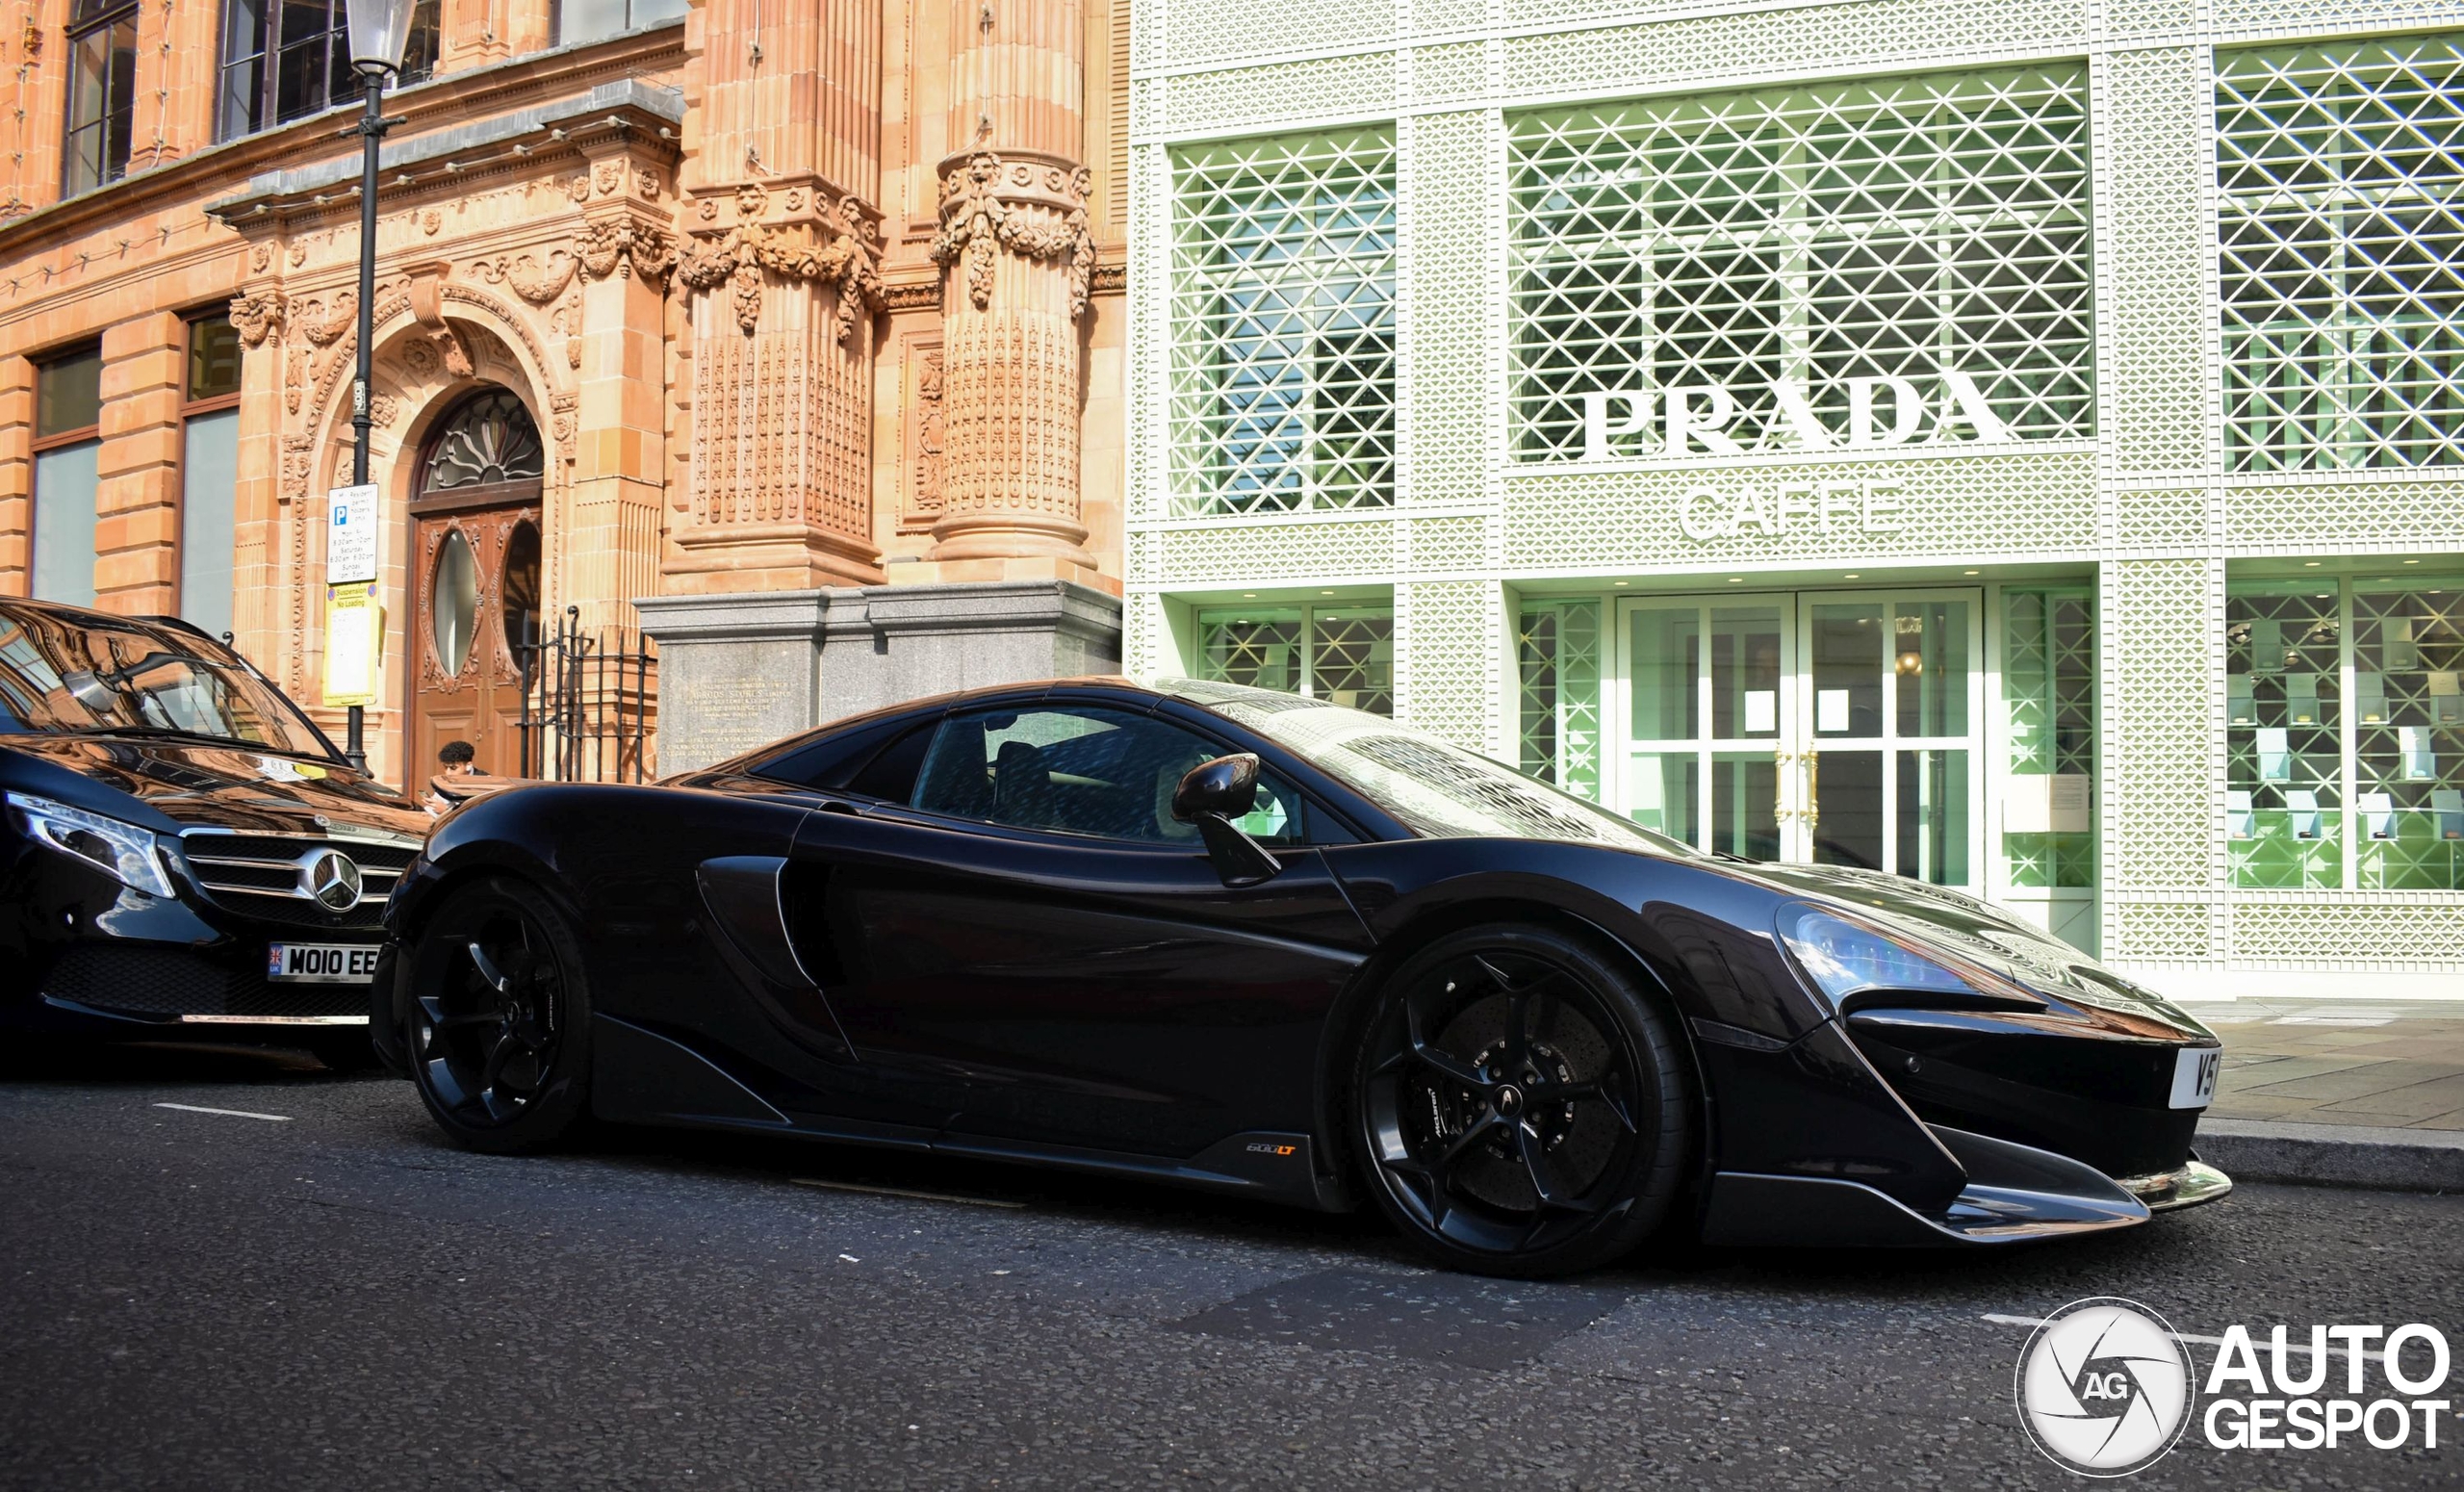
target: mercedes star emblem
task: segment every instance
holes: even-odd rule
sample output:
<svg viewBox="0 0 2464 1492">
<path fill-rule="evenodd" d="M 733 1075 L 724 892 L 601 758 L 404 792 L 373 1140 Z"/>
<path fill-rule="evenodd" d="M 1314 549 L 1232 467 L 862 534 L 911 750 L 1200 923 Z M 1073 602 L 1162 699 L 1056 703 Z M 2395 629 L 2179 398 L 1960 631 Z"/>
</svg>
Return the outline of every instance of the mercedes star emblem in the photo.
<svg viewBox="0 0 2464 1492">
<path fill-rule="evenodd" d="M 324 850 L 309 861 L 301 871 L 301 887 L 308 894 L 332 912 L 346 912 L 357 904 L 361 896 L 362 877 L 360 869 L 352 860 L 337 851 Z"/>
</svg>

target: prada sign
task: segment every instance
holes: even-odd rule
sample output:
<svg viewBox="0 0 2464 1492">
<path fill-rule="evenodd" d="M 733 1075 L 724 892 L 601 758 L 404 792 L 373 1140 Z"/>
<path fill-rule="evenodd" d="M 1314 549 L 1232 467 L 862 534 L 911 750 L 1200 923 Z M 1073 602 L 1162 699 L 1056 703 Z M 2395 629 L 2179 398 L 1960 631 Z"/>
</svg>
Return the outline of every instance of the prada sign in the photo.
<svg viewBox="0 0 2464 1492">
<path fill-rule="evenodd" d="M 1889 375 L 1850 377 L 1844 381 L 1847 402 L 1846 429 L 1835 432 L 1814 408 L 1805 384 L 1789 380 L 1770 382 L 1771 411 L 1759 430 L 1735 426 L 1741 405 L 1730 389 L 1717 385 L 1679 385 L 1660 390 L 1621 390 L 1583 394 L 1586 460 L 1648 454 L 1681 457 L 1787 450 L 1878 450 L 1909 445 L 1923 432 L 1925 443 L 2009 444 L 2020 438 L 1993 412 L 1972 376 L 1958 370 L 1943 370 L 1930 395 L 1911 378 Z M 1637 435 L 1644 450 L 1620 449 Z"/>
</svg>

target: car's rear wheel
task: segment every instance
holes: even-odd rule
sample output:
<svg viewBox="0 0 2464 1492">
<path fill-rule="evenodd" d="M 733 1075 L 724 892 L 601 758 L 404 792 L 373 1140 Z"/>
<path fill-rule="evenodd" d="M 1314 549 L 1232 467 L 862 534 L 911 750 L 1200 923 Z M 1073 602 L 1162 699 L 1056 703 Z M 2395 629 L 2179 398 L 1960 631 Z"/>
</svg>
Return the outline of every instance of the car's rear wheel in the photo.
<svg viewBox="0 0 2464 1492">
<path fill-rule="evenodd" d="M 1543 1277 L 1594 1267 L 1630 1250 L 1658 1225 L 1682 1189 L 1694 1131 L 1690 1067 L 1663 1002 L 1590 941 L 1546 929 L 1502 925 L 1447 935 L 1410 959 L 1383 985 L 1364 1024 L 1348 1091 L 1352 1139 L 1380 1205 L 1412 1242 L 1451 1268 L 1517 1277 Z"/>
<path fill-rule="evenodd" d="M 587 1118 L 590 1005 L 577 940 L 562 914 L 536 888 L 510 879 L 489 879 L 450 891 L 424 926 L 410 953 L 411 1000 L 406 1032 L 415 1085 L 435 1119 L 454 1140 L 470 1148 L 496 1153 L 518 1153 L 546 1148 L 571 1136 Z"/>
</svg>

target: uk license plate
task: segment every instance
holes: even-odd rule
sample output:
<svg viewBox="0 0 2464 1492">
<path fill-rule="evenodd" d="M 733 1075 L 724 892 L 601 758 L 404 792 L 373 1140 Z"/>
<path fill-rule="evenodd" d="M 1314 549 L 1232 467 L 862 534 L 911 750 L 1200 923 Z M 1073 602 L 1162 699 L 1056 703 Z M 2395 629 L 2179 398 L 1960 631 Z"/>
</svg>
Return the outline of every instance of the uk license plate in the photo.
<svg viewBox="0 0 2464 1492">
<path fill-rule="evenodd" d="M 2221 1049 L 2212 1048 L 2187 1048 L 2178 1050 L 2169 1104 L 2172 1109 L 2192 1109 L 2208 1107 L 2214 1099 L 2220 1068 Z"/>
<path fill-rule="evenodd" d="M 378 951 L 372 944 L 285 943 L 269 944 L 268 978 L 277 982 L 339 984 L 368 984 L 372 982 Z"/>
</svg>

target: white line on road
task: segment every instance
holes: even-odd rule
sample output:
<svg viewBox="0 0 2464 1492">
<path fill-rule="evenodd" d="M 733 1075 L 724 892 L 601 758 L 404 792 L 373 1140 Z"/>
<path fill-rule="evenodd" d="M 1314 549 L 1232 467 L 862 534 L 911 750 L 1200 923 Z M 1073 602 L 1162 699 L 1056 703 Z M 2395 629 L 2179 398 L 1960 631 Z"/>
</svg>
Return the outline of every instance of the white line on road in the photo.
<svg viewBox="0 0 2464 1492">
<path fill-rule="evenodd" d="M 165 1102 L 157 1102 L 154 1107 L 184 1112 L 242 1118 L 272 1121 L 291 1121 L 291 1116 L 275 1115 Z"/>
<path fill-rule="evenodd" d="M 793 1185 L 862 1194 L 1011 1209 L 1021 1209 L 1026 1205 L 1019 1201 L 961 1196 L 809 1178 L 790 1178 Z"/>
<path fill-rule="evenodd" d="M 1987 1312 L 1981 1319 L 1992 1324 L 2034 1327 L 2045 1325 L 2044 1319 Z M 2220 1348 L 2224 1343 L 2221 1337 L 2177 1333 L 2165 1333 L 2179 1342 Z M 2305 1343 L 2287 1341 L 2287 1351 L 2309 1354 L 2313 1350 Z M 2327 1354 L 2352 1356 L 2353 1350 L 2349 1347 L 2338 1346 L 2324 1349 Z"/>
</svg>

